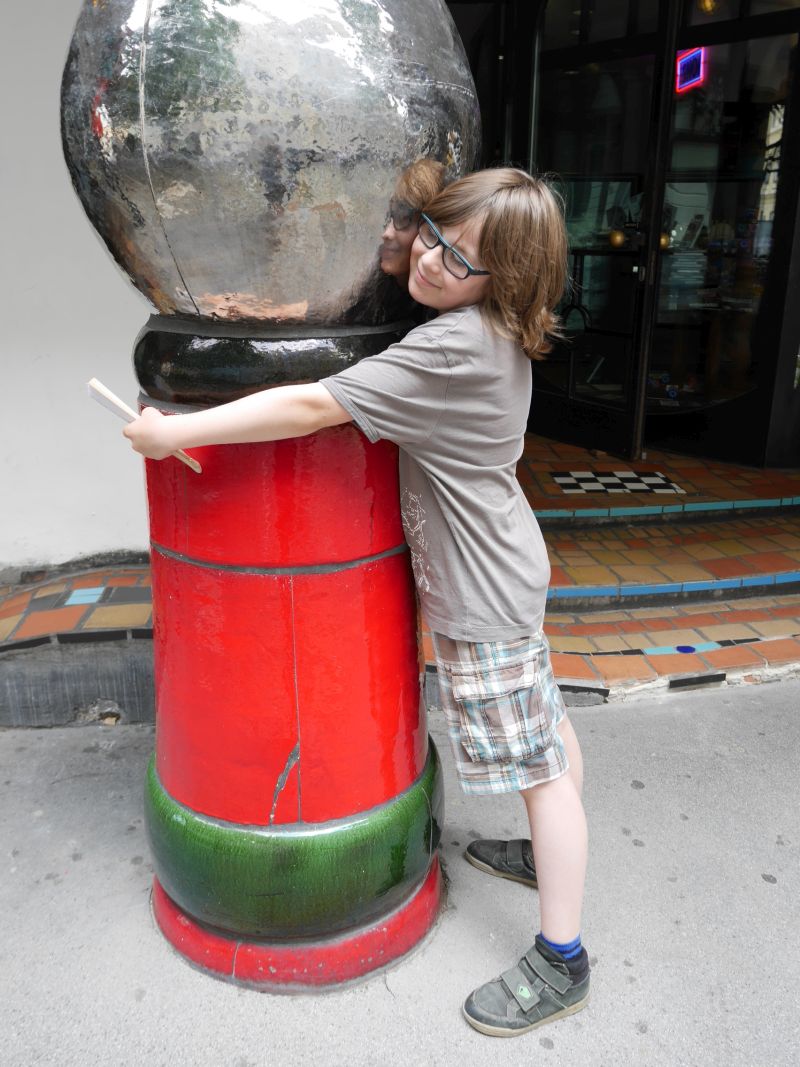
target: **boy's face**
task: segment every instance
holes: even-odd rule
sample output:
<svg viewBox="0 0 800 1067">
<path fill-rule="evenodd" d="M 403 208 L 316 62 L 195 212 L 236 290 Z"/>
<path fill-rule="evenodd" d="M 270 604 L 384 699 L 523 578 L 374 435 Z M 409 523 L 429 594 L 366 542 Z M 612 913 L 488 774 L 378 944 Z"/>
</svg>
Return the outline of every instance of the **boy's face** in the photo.
<svg viewBox="0 0 800 1067">
<path fill-rule="evenodd" d="M 490 276 L 470 276 L 464 279 L 457 278 L 446 269 L 443 262 L 443 246 L 439 245 L 429 250 L 417 235 L 411 247 L 409 283 L 409 293 L 416 301 L 441 313 L 446 311 L 481 303 L 488 294 L 492 280 Z M 460 252 L 475 269 L 484 269 L 479 259 L 478 249 L 482 219 L 478 218 L 458 225 L 447 227 L 437 227 L 444 238 Z"/>
</svg>

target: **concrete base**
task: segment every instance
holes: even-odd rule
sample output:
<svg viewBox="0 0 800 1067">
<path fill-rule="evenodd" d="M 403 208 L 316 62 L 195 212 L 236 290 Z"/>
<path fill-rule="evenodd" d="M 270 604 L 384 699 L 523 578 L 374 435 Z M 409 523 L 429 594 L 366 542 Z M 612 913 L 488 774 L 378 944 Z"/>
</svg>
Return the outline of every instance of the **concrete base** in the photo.
<svg viewBox="0 0 800 1067">
<path fill-rule="evenodd" d="M 152 641 L 145 638 L 81 644 L 52 643 L 18 651 L 5 651 L 0 658 L 0 726 L 51 727 L 106 719 L 129 724 L 154 721 L 153 656 Z"/>
</svg>

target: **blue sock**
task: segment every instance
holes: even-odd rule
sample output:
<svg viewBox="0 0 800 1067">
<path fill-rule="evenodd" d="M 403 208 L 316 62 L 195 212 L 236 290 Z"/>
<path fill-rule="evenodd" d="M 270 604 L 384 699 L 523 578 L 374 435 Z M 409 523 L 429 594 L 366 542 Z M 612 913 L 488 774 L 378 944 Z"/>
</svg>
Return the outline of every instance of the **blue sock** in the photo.
<svg viewBox="0 0 800 1067">
<path fill-rule="evenodd" d="M 540 933 L 539 937 L 544 943 L 548 947 L 562 956 L 565 960 L 571 960 L 578 956 L 582 950 L 582 946 L 580 934 L 572 941 L 565 943 L 559 943 L 550 941 Z"/>
</svg>

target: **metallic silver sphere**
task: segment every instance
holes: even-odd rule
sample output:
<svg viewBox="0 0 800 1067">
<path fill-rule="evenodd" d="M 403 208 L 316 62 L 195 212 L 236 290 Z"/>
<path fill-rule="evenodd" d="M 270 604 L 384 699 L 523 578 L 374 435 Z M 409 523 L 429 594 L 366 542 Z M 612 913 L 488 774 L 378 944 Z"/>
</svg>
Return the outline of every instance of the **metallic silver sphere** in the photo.
<svg viewBox="0 0 800 1067">
<path fill-rule="evenodd" d="M 446 163 L 450 178 L 470 171 L 478 151 L 479 117 L 475 90 L 460 40 L 442 0 L 86 0 L 72 42 L 62 83 L 62 133 L 65 157 L 77 192 L 90 219 L 124 271 L 163 315 L 269 324 L 372 323 L 383 317 L 377 250 L 397 175 L 416 158 L 426 155 Z"/>
</svg>

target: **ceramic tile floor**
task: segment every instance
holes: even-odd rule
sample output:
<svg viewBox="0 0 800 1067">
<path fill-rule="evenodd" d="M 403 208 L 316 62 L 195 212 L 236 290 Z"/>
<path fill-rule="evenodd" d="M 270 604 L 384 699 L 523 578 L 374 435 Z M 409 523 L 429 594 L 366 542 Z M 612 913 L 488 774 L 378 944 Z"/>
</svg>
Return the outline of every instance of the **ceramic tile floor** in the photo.
<svg viewBox="0 0 800 1067">
<path fill-rule="evenodd" d="M 621 517 L 625 515 L 681 515 L 698 511 L 726 512 L 739 509 L 774 508 L 800 505 L 800 470 L 764 470 L 649 449 L 646 460 L 632 463 L 594 451 L 553 441 L 528 433 L 517 474 L 529 500 L 542 521 L 569 520 L 577 511 L 583 518 Z M 625 470 L 660 472 L 685 491 L 683 495 L 586 493 L 578 496 L 565 494 L 552 476 L 576 470 L 602 472 Z"/>
<path fill-rule="evenodd" d="M 0 649 L 12 648 L 17 650 L 51 642 L 51 638 L 64 642 L 91 641 L 152 636 L 152 610 L 149 566 L 110 568 L 64 576 L 54 581 L 45 580 L 28 586 L 0 588 Z"/>
<path fill-rule="evenodd" d="M 642 596 L 711 593 L 750 588 L 760 592 L 775 586 L 800 582 L 800 508 L 787 508 L 776 514 L 732 517 L 698 522 L 665 523 L 656 521 L 643 525 L 618 524 L 578 528 L 575 524 L 544 528 L 551 564 L 550 601 L 595 598 L 625 599 Z"/>
<path fill-rule="evenodd" d="M 681 605 L 579 613 L 549 612 L 545 618 L 545 631 L 549 640 L 554 671 L 560 686 L 601 692 L 606 697 L 624 695 L 626 690 L 704 684 L 712 682 L 760 681 L 777 673 L 800 672 L 800 594 L 731 601 L 692 602 Z M 423 650 L 427 664 L 434 664 L 429 633 L 423 631 Z"/>
</svg>

